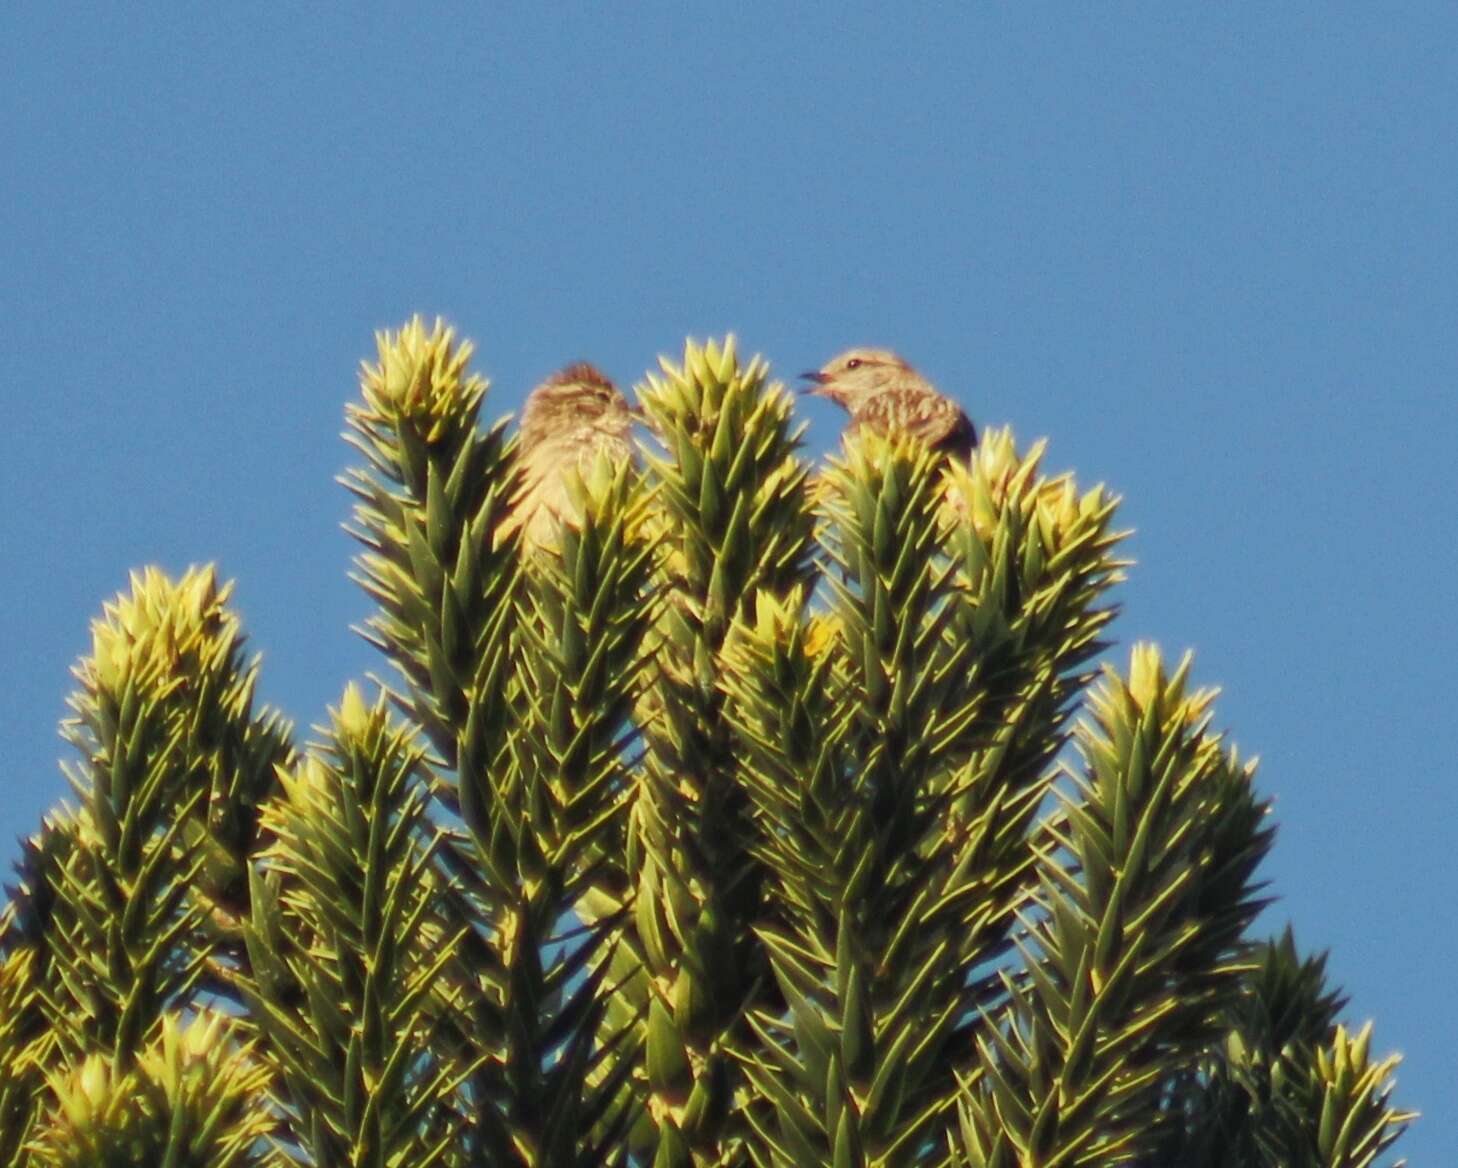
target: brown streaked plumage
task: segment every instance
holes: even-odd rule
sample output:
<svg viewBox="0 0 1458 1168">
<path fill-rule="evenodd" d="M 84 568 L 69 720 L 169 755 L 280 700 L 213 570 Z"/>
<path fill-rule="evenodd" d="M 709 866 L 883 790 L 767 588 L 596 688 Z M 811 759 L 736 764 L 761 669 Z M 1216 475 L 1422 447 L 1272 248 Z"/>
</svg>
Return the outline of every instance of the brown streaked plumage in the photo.
<svg viewBox="0 0 1458 1168">
<path fill-rule="evenodd" d="M 885 349 L 853 348 L 837 356 L 819 370 L 801 374 L 815 385 L 807 392 L 836 402 L 850 413 L 850 432 L 863 426 L 884 436 L 904 433 L 916 437 L 932 449 L 967 462 L 977 443 L 976 429 L 967 414 L 952 400 L 946 397 L 900 356 Z"/>
<path fill-rule="evenodd" d="M 633 458 L 629 435 L 634 418 L 626 399 L 605 375 L 584 361 L 564 367 L 537 386 L 529 395 L 523 408 L 519 430 L 518 462 L 524 480 L 512 513 L 500 527 L 503 536 L 520 527 L 525 545 L 538 548 L 556 543 L 560 521 L 573 522 L 577 517 L 568 484 L 569 471 L 586 474 L 600 450 L 613 460 Z"/>
</svg>

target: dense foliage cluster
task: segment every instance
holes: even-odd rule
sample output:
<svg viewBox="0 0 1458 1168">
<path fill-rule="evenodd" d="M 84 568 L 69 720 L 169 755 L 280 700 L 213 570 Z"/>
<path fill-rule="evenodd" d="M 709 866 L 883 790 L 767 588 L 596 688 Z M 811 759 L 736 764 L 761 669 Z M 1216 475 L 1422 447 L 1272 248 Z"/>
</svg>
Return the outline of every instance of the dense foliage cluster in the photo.
<svg viewBox="0 0 1458 1168">
<path fill-rule="evenodd" d="M 1041 471 L 1043 451 L 991 430 L 968 464 L 865 431 L 812 474 L 786 391 L 728 344 L 692 345 L 637 388 L 650 439 L 640 465 L 601 458 L 571 484 L 580 514 L 552 548 L 526 547 L 508 517 L 521 489 L 516 438 L 479 418 L 487 390 L 450 330 L 416 321 L 380 341 L 348 416 L 358 580 L 376 607 L 363 632 L 396 671 L 376 697 L 351 684 L 312 743 L 253 701 L 258 666 L 211 568 L 173 580 L 149 568 L 98 619 L 66 724 L 75 797 L 27 842 L 0 921 L 0 1165 L 776 1166 L 1361 1165 L 1376 1163 L 1410 1117 L 1389 1105 L 1393 1066 L 1343 1025 L 1321 961 L 1247 934 L 1264 901 L 1256 873 L 1273 835 L 1250 765 L 1212 727 L 1211 696 L 1147 644 L 1099 675 L 1121 572 L 1115 498 Z"/>
</svg>

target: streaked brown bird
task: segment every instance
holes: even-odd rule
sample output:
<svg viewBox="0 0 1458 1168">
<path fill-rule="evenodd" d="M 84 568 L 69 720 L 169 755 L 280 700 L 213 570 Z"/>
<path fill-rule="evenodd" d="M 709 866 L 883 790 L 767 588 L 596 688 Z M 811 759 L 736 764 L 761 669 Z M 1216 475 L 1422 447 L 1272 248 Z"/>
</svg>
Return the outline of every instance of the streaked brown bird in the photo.
<svg viewBox="0 0 1458 1168">
<path fill-rule="evenodd" d="M 929 448 L 966 462 L 977 445 L 977 431 L 968 416 L 955 401 L 947 398 L 900 356 L 887 350 L 856 347 L 837 356 L 819 370 L 800 375 L 814 384 L 807 392 L 836 402 L 849 412 L 851 433 L 863 426 L 881 435 L 909 434 L 923 441 Z"/>
<path fill-rule="evenodd" d="M 570 471 L 586 476 L 600 450 L 614 461 L 634 458 L 629 436 L 635 413 L 612 381 L 592 365 L 581 361 L 562 369 L 538 385 L 527 397 L 520 421 L 518 457 L 524 483 L 511 514 L 503 523 L 499 532 L 503 536 L 520 527 L 525 545 L 534 548 L 556 545 L 560 522 L 578 519 L 568 482 Z"/>
</svg>

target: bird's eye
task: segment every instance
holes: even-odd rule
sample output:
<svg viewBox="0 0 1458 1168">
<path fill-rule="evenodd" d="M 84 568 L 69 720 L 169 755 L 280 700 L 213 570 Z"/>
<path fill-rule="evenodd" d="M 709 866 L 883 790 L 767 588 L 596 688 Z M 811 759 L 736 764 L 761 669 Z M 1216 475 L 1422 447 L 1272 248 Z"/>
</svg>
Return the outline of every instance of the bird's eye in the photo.
<svg viewBox="0 0 1458 1168">
<path fill-rule="evenodd" d="M 847 370 L 854 370 L 858 368 L 862 365 L 862 360 L 858 358 L 853 358 L 848 361 L 846 366 Z"/>
</svg>

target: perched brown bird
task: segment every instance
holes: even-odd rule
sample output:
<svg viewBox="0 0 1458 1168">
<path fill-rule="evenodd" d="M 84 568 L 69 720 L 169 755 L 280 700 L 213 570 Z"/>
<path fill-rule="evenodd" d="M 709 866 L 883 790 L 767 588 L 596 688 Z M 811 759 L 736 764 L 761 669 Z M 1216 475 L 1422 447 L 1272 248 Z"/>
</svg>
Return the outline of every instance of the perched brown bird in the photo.
<svg viewBox="0 0 1458 1168">
<path fill-rule="evenodd" d="M 586 362 L 569 365 L 537 386 L 526 399 L 520 423 L 518 457 L 524 483 L 512 512 L 499 529 L 503 536 L 519 527 L 529 548 L 556 544 L 559 523 L 576 519 L 576 509 L 568 484 L 570 471 L 586 475 L 600 450 L 613 461 L 633 458 L 629 435 L 635 416 L 623 395 L 605 375 Z"/>
<path fill-rule="evenodd" d="M 849 411 L 851 432 L 863 426 L 884 436 L 906 433 L 920 439 L 933 450 L 946 453 L 964 462 L 969 460 L 978 440 L 974 425 L 958 404 L 946 397 L 898 355 L 885 349 L 855 348 L 840 354 L 819 370 L 800 375 L 815 384 L 807 392 L 834 401 Z"/>
</svg>

